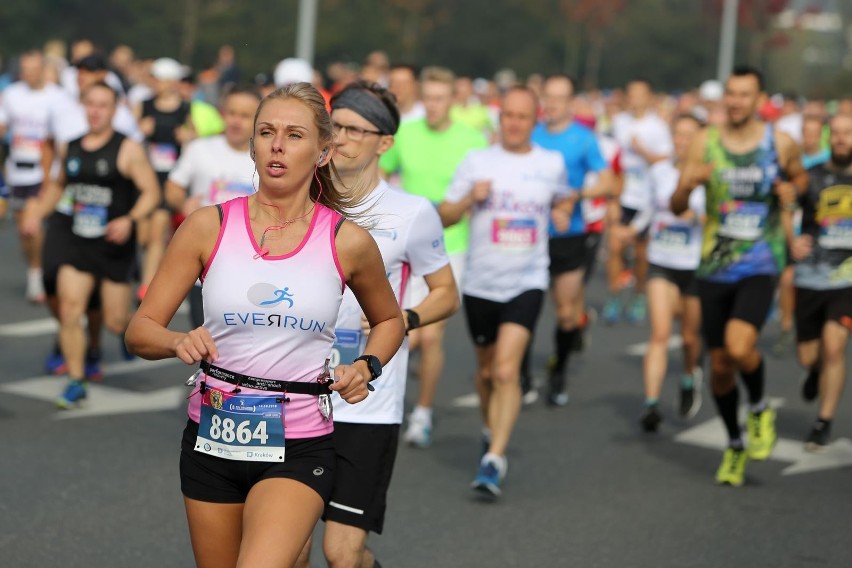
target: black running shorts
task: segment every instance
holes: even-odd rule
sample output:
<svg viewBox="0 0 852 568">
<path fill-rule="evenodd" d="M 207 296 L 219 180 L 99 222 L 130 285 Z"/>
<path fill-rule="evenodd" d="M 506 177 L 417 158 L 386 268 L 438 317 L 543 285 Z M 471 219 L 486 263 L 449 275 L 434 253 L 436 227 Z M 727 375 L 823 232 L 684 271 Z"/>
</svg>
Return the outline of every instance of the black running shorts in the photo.
<svg viewBox="0 0 852 568">
<path fill-rule="evenodd" d="M 682 296 L 698 296 L 698 287 L 697 280 L 694 276 L 695 270 L 683 270 L 670 268 L 657 265 L 653 263 L 649 265 L 648 280 L 658 278 L 666 280 L 677 286 Z"/>
<path fill-rule="evenodd" d="M 292 479 L 308 486 L 319 494 L 324 502 L 328 501 L 333 486 L 336 464 L 332 434 L 313 438 L 286 440 L 286 455 L 284 463 L 249 462 L 230 460 L 196 452 L 194 448 L 198 432 L 198 423 L 188 420 L 181 442 L 180 473 L 182 493 L 185 497 L 199 501 L 217 503 L 244 503 L 252 486 L 265 479 L 278 478 Z"/>
<path fill-rule="evenodd" d="M 767 275 L 750 276 L 734 283 L 722 283 L 698 279 L 698 295 L 701 301 L 702 315 L 702 329 L 706 345 L 710 349 L 725 348 L 725 329 L 728 322 L 734 319 L 745 321 L 760 331 L 768 316 L 774 297 L 776 277 Z"/>
<path fill-rule="evenodd" d="M 819 290 L 796 288 L 795 305 L 795 318 L 797 337 L 797 342 L 805 342 L 821 338 L 824 324 L 828 321 L 835 321 L 852 331 L 852 287 L 839 289 Z"/>
<path fill-rule="evenodd" d="M 399 424 L 360 424 L 336 422 L 333 437 L 337 460 L 337 466 L 332 493 L 322 518 L 325 521 L 332 521 L 381 534 L 383 529 L 388 491 L 398 448 Z"/>
<path fill-rule="evenodd" d="M 490 345 L 496 342 L 500 325 L 506 323 L 513 323 L 521 325 L 533 333 L 540 313 L 544 298 L 544 290 L 528 290 L 505 303 L 497 302 L 467 295 L 463 295 L 463 304 L 469 331 L 475 344 L 480 347 Z"/>
<path fill-rule="evenodd" d="M 588 252 L 586 246 L 587 234 L 573 236 L 553 238 L 549 239 L 549 249 L 550 263 L 549 267 L 551 279 L 562 274 L 575 271 L 584 268 L 587 262 L 587 256 Z"/>
</svg>

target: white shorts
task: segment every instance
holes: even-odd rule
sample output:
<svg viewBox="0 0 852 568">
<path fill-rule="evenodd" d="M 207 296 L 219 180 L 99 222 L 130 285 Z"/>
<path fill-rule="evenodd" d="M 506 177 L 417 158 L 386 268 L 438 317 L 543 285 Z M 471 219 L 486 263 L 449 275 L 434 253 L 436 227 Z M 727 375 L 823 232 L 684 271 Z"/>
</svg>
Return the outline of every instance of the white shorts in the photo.
<svg viewBox="0 0 852 568">
<path fill-rule="evenodd" d="M 409 309 L 414 307 L 421 303 L 429 293 L 429 289 L 424 278 L 419 276 L 411 276 L 408 285 L 408 289 L 403 300 L 403 309 Z M 466 253 L 462 252 L 448 255 L 453 273 L 455 277 L 456 283 L 460 299 L 461 297 L 462 282 L 461 280 L 465 266 Z"/>
</svg>

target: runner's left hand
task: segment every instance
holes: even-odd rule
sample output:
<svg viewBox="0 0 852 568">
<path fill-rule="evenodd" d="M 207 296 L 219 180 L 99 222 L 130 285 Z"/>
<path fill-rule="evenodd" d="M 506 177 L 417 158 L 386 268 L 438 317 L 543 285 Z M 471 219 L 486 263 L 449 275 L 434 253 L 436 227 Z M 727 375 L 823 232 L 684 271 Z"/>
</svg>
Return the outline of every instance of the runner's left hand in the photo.
<svg viewBox="0 0 852 568">
<path fill-rule="evenodd" d="M 132 232 L 133 222 L 129 216 L 125 215 L 114 219 L 107 224 L 105 237 L 108 242 L 120 245 L 127 242 Z"/>
</svg>

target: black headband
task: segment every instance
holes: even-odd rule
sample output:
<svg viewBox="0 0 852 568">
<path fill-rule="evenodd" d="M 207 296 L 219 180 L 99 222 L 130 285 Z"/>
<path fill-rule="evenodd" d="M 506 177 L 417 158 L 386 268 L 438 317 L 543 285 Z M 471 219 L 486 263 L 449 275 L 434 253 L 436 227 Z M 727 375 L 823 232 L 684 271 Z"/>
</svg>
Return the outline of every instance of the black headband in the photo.
<svg viewBox="0 0 852 568">
<path fill-rule="evenodd" d="M 350 109 L 377 127 L 382 134 L 395 134 L 399 125 L 385 104 L 367 90 L 356 88 L 350 88 L 341 92 L 333 101 L 332 110 L 339 109 Z"/>
</svg>

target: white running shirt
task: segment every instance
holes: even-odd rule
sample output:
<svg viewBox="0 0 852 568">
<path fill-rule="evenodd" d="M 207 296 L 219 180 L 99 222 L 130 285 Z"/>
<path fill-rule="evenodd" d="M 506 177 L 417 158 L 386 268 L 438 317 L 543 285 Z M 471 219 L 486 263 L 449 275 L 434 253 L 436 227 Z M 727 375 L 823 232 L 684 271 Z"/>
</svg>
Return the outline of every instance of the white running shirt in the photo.
<svg viewBox="0 0 852 568">
<path fill-rule="evenodd" d="M 700 262 L 703 230 L 700 220 L 705 214 L 705 191 L 702 185 L 690 193 L 689 208 L 697 218 L 690 220 L 682 219 L 672 213 L 670 207 L 671 197 L 675 191 L 679 180 L 679 171 L 669 159 L 654 164 L 650 171 L 651 176 L 654 208 L 650 228 L 650 239 L 647 253 L 649 262 L 663 267 L 681 270 L 695 270 Z"/>
<path fill-rule="evenodd" d="M 633 150 L 632 140 L 635 136 L 641 145 L 650 152 L 657 155 L 670 156 L 674 150 L 669 128 L 661 118 L 652 112 L 648 112 L 639 119 L 625 111 L 615 116 L 613 121 L 614 137 L 622 150 L 621 164 L 624 175 L 624 186 L 620 201 L 623 207 L 639 210 L 647 208 L 650 204 L 650 166 L 646 160 Z"/>
<path fill-rule="evenodd" d="M 362 205 L 349 211 L 356 217 L 354 221 L 368 228 L 380 250 L 391 286 L 401 306 L 406 295 L 410 275 L 425 276 L 438 271 L 449 263 L 444 246 L 442 224 L 435 208 L 428 200 L 391 187 L 382 180 Z M 398 351 L 383 369 L 382 375 L 372 383 L 375 389 L 364 401 L 354 405 L 347 403 L 336 392 L 332 396 L 335 422 L 379 424 L 402 424 L 409 350 L 407 338 Z M 366 338 L 361 332 L 362 311 L 352 291 L 347 288 L 343 297 L 335 332 L 337 338 L 332 356 L 336 363 L 350 364 L 354 358 L 363 354 Z"/>
<path fill-rule="evenodd" d="M 251 181 L 256 167 L 247 151 L 239 151 L 232 148 L 222 134 L 213 137 L 196 139 L 186 146 L 169 176 L 169 180 L 182 187 L 188 188 L 188 197 L 201 196 L 201 207 L 224 202 L 234 198 L 247 196 L 256 192 Z"/>
<path fill-rule="evenodd" d="M 55 116 L 64 94 L 57 85 L 47 84 L 41 89 L 33 90 L 26 82 L 20 81 L 9 86 L 2 94 L 0 105 L 0 124 L 8 128 L 10 145 L 6 165 L 7 184 L 14 187 L 30 186 L 39 184 L 43 182 L 42 154 L 45 141 L 55 137 Z"/>
<path fill-rule="evenodd" d="M 450 203 L 459 202 L 469 194 L 475 182 L 488 180 L 492 182 L 491 195 L 485 202 L 474 206 L 470 215 L 470 241 L 462 287 L 464 294 L 497 302 L 506 302 L 526 291 L 536 289 L 547 290 L 549 279 L 548 225 L 554 201 L 568 195 L 564 160 L 561 153 L 533 146 L 532 150 L 524 154 L 511 153 L 496 144 L 488 148 L 471 151 L 458 168 L 445 198 Z"/>
</svg>

